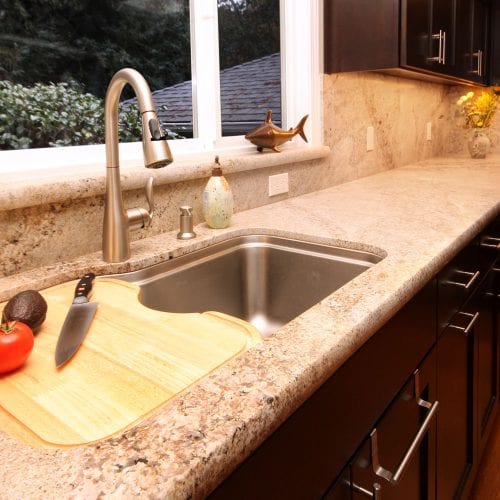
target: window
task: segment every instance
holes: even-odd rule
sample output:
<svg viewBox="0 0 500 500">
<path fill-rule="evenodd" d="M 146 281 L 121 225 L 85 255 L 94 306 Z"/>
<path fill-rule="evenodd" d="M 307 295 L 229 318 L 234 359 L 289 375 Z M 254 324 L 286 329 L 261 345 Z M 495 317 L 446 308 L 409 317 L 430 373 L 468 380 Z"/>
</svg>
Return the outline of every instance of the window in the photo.
<svg viewBox="0 0 500 500">
<path fill-rule="evenodd" d="M 311 115 L 305 130 L 310 142 L 320 142 L 319 114 L 320 108 L 320 0 L 191 0 L 188 6 L 188 0 L 162 0 L 163 15 L 183 14 L 180 23 L 187 27 L 186 20 L 189 13 L 190 25 L 190 40 L 183 39 L 176 57 L 166 54 L 164 72 L 169 72 L 168 67 L 173 61 L 184 60 L 183 67 L 178 72 L 179 78 L 168 81 L 160 77 L 148 78 L 146 70 L 137 67 L 146 77 L 153 91 L 158 91 L 188 82 L 192 95 L 192 107 L 185 112 L 192 116 L 192 139 L 169 142 L 174 158 L 195 152 L 205 152 L 223 148 L 249 149 L 249 144 L 241 135 L 245 129 L 245 123 L 237 130 L 225 129 L 222 120 L 225 96 L 221 83 L 226 68 L 220 64 L 219 48 L 221 43 L 219 36 L 224 30 L 219 25 L 230 7 L 243 12 L 247 5 L 268 4 L 279 17 L 281 34 L 280 53 L 276 52 L 276 33 L 269 34 L 272 41 L 270 53 L 262 57 L 272 56 L 274 68 L 281 67 L 281 112 L 275 112 L 274 121 L 286 128 L 294 126 L 305 113 Z M 24 165 L 32 170 L 34 160 L 37 165 L 68 166 L 76 164 L 103 163 L 103 146 L 77 146 L 69 147 L 0 152 L 0 168 L 8 170 L 19 170 Z M 149 23 L 156 25 L 156 12 L 158 3 L 147 0 L 129 0 L 124 2 L 80 2 L 85 8 L 86 22 L 92 25 L 93 18 L 89 17 L 90 7 L 104 9 L 109 5 L 119 5 L 118 10 L 127 8 L 146 11 Z M 139 143 L 120 144 L 121 160 L 142 161 L 141 147 Z M 147 46 L 148 50 L 162 51 L 162 38 L 146 36 L 140 39 L 139 46 Z M 7 34 L 0 36 L 0 76 L 5 75 L 6 65 L 4 54 Z M 164 120 L 169 127 L 168 118 L 169 102 L 159 102 L 158 107 L 165 105 L 166 116 Z M 110 54 L 97 52 L 93 54 L 97 61 Z M 186 47 L 190 48 L 190 65 L 187 61 Z M 0 12 L 0 20 L 6 16 L 4 7 Z M 263 99 L 262 110 L 270 102 Z M 13 2 L 14 5 L 24 5 L 29 2 Z M 116 32 L 118 27 L 111 22 Z M 243 64 L 237 60 L 235 66 Z M 235 133 L 237 137 L 226 137 Z M 275 18 L 270 24 L 277 23 Z M 28 19 L 32 13 L 26 13 Z"/>
</svg>

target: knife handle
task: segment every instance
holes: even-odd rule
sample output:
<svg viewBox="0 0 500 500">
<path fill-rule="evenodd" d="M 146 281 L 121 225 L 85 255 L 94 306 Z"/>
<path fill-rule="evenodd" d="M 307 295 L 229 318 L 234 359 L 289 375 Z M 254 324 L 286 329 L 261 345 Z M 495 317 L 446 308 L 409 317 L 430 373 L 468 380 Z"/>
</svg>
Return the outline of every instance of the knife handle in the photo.
<svg viewBox="0 0 500 500">
<path fill-rule="evenodd" d="M 89 272 L 82 277 L 77 284 L 75 291 L 74 297 L 88 297 L 92 289 L 93 281 L 95 277 L 94 273 Z"/>
</svg>

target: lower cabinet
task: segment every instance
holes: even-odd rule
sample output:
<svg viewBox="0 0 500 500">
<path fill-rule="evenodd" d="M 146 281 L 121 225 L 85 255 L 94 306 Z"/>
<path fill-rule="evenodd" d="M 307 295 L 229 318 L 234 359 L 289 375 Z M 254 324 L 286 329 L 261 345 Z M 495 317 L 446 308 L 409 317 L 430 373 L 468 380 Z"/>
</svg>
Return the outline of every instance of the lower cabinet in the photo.
<svg viewBox="0 0 500 500">
<path fill-rule="evenodd" d="M 360 500 L 364 498 L 404 500 L 447 500 L 467 498 L 498 407 L 500 351 L 499 344 L 500 316 L 500 218 L 483 234 L 478 236 L 340 368 L 242 464 L 213 491 L 210 498 L 226 499 L 305 499 Z"/>
<path fill-rule="evenodd" d="M 434 278 L 341 367 L 238 468 L 212 493 L 211 498 L 223 499 L 316 499 L 325 495 L 358 448 L 430 350 L 436 341 L 436 282 Z M 339 480 L 335 498 L 342 498 L 350 491 L 345 489 L 346 482 L 344 477 Z M 382 446 L 385 455 L 386 440 Z M 417 407 L 413 400 L 411 407 Z"/>
<path fill-rule="evenodd" d="M 474 368 L 474 352 L 475 336 L 480 325 L 479 316 L 475 315 L 471 316 L 467 313 L 458 312 L 455 316 L 451 325 L 446 328 L 438 342 L 438 396 L 440 404 L 440 409 L 438 417 L 438 431 L 437 460 L 438 480 L 437 495 L 438 499 L 446 499 L 459 498 L 474 464 L 473 436 L 474 432 L 474 386 L 473 382 Z"/>
<path fill-rule="evenodd" d="M 353 499 L 362 499 L 370 496 L 387 500 L 404 500 L 435 499 L 436 475 L 436 418 L 439 408 L 439 403 L 436 399 L 436 357 L 434 349 L 412 376 L 363 444 L 352 462 L 350 478 Z"/>
<path fill-rule="evenodd" d="M 437 463 L 437 499 L 467 498 L 497 411 L 499 369 L 498 321 L 499 309 L 498 304 L 499 274 L 494 261 L 499 241 L 487 233 L 479 239 L 479 260 L 472 271 L 462 273 L 471 277 L 463 282 L 448 280 L 449 270 L 444 270 L 439 277 L 440 304 L 448 311 L 452 298 L 457 296 L 456 286 L 469 294 L 463 305 L 456 302 L 458 308 L 438 337 L 437 347 L 438 359 L 437 363 L 438 397 L 440 404 L 438 419 Z M 445 314 L 440 310 L 441 324 L 446 323 Z M 470 247 L 464 250 L 462 254 L 472 251 Z M 496 250 L 492 253 L 487 249 L 492 247 Z M 472 283 L 473 276 L 479 277 Z"/>
</svg>

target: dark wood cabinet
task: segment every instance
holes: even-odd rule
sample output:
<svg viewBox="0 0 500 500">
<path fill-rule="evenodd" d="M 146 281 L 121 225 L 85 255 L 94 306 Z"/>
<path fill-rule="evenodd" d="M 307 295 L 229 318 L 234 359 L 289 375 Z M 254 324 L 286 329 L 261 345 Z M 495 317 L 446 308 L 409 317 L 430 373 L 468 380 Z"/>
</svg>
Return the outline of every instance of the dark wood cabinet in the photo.
<svg viewBox="0 0 500 500">
<path fill-rule="evenodd" d="M 471 487 L 497 409 L 498 391 L 498 277 L 495 264 L 500 242 L 497 221 L 458 255 L 438 276 L 439 290 L 438 323 L 442 330 L 437 346 L 438 358 L 438 398 L 440 405 L 438 420 L 437 470 L 437 499 L 466 497 Z M 460 281 L 461 276 L 467 281 Z"/>
<path fill-rule="evenodd" d="M 480 460 L 493 423 L 498 401 L 498 380 L 499 376 L 498 365 L 498 326 L 499 312 L 498 299 L 500 274 L 495 267 L 487 275 L 479 293 L 480 294 L 477 306 L 482 319 L 476 333 L 476 346 L 477 366 L 475 375 L 476 379 L 477 403 L 476 409 L 477 413 L 476 423 L 477 459 Z"/>
<path fill-rule="evenodd" d="M 401 66 L 415 68 L 448 74 L 453 74 L 455 59 L 455 0 L 401 0 L 401 20 L 402 26 L 401 49 Z"/>
<path fill-rule="evenodd" d="M 491 21 L 490 25 L 491 41 L 491 51 L 489 59 L 489 84 L 499 86 L 500 84 L 500 0 L 491 0 Z"/>
<path fill-rule="evenodd" d="M 465 312 L 458 312 L 454 317 L 452 322 L 444 331 L 438 342 L 438 399 L 440 403 L 440 409 L 438 417 L 437 472 L 437 499 L 444 499 L 459 498 L 474 464 L 473 436 L 474 432 L 474 386 L 473 382 L 474 366 L 474 344 L 476 332 L 478 327 L 479 317 Z"/>
<path fill-rule="evenodd" d="M 489 81 L 490 0 L 376 0 L 324 0 L 325 38 L 325 69 L 326 73 L 378 70 L 414 77 L 437 79 L 453 82 L 464 81 L 485 84 Z"/>
<path fill-rule="evenodd" d="M 352 462 L 351 473 L 352 498 L 361 500 L 367 497 L 366 491 L 374 493 L 378 488 L 378 495 L 385 500 L 408 500 L 435 499 L 436 487 L 436 418 L 439 408 L 439 403 L 436 399 L 436 357 L 434 349 L 414 373 L 362 445 Z"/>
<path fill-rule="evenodd" d="M 399 18 L 400 14 L 399 1 L 391 0 L 325 0 L 324 5 L 325 29 L 325 72 L 330 73 L 394 68 L 399 67 Z"/>
<path fill-rule="evenodd" d="M 488 12 L 490 3 L 486 0 L 456 0 L 456 46 L 455 73 L 458 77 L 476 82 L 482 84 L 487 83 L 489 55 L 488 39 L 489 37 L 489 17 Z"/>
<path fill-rule="evenodd" d="M 211 498 L 246 499 L 263 498 L 285 498 L 289 499 L 318 498 L 325 494 L 357 449 L 412 373 L 436 342 L 436 280 L 433 279 L 338 370 L 280 427 L 237 469 L 214 491 Z"/>
</svg>

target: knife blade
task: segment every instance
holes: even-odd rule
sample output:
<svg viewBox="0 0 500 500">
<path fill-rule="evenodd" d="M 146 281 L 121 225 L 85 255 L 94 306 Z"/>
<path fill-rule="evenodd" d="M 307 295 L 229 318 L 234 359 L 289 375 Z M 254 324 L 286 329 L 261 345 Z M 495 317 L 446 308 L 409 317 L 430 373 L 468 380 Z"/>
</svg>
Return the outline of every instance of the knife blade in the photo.
<svg viewBox="0 0 500 500">
<path fill-rule="evenodd" d="M 92 289 L 93 281 L 95 277 L 95 273 L 88 273 L 82 277 L 76 285 L 73 302 L 68 312 L 61 330 L 56 347 L 55 354 L 55 362 L 57 367 L 64 365 L 77 351 L 84 339 L 97 310 L 97 302 L 89 302 L 89 295 Z"/>
</svg>

